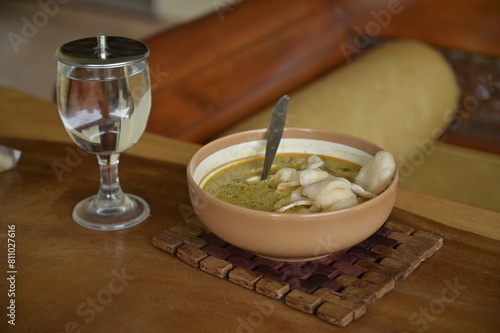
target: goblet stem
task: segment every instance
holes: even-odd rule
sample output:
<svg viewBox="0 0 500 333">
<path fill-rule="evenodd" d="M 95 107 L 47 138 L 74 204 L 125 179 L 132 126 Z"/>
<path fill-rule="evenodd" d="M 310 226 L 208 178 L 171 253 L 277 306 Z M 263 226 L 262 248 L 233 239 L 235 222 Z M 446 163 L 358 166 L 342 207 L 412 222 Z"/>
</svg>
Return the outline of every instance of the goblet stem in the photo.
<svg viewBox="0 0 500 333">
<path fill-rule="evenodd" d="M 150 209 L 146 201 L 139 197 L 131 194 L 125 194 L 122 190 L 120 186 L 118 174 L 119 154 L 107 154 L 97 155 L 100 171 L 100 188 L 97 194 L 81 201 L 75 206 L 72 216 L 77 223 L 85 227 L 98 230 L 118 230 L 127 228 L 138 224 L 145 220 L 149 215 Z"/>
<path fill-rule="evenodd" d="M 97 155 L 98 162 L 100 170 L 100 189 L 94 201 L 95 210 L 100 214 L 115 214 L 127 207 L 127 197 L 122 190 L 120 186 L 118 172 L 119 154 L 107 154 Z"/>
</svg>

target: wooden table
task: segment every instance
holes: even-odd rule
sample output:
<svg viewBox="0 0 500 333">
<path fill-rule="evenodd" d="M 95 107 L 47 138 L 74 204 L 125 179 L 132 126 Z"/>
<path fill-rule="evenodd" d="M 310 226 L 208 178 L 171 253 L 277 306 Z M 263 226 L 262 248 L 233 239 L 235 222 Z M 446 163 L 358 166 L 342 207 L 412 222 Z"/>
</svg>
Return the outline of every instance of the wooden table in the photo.
<svg viewBox="0 0 500 333">
<path fill-rule="evenodd" d="M 325 332 L 495 332 L 500 328 L 500 279 L 498 273 L 500 265 L 500 214 L 408 191 L 399 190 L 394 214 L 416 228 L 440 235 L 444 240 L 444 245 L 433 257 L 421 264 L 414 273 L 372 306 L 365 315 L 341 329 L 315 317 L 290 308 L 278 301 L 269 302 L 266 297 L 195 269 L 152 245 L 152 236 L 188 218 L 190 209 L 185 177 L 185 164 L 199 146 L 146 133 L 138 144 L 122 157 L 120 174 L 124 190 L 138 194 L 150 203 L 152 211 L 150 218 L 139 226 L 119 232 L 102 232 L 84 229 L 71 220 L 70 212 L 78 200 L 97 191 L 98 173 L 95 157 L 89 155 L 78 157 L 75 146 L 66 134 L 58 117 L 55 105 L 6 88 L 0 88 L 0 143 L 23 150 L 23 157 L 15 169 L 0 174 L 0 252 L 2 277 L 0 287 L 0 331 L 5 332 Z M 14 274 L 8 273 L 7 246 L 9 225 L 15 227 L 16 260 Z M 15 326 L 7 324 L 9 300 L 15 300 Z M 15 275 L 15 295 L 8 295 L 8 289 L 12 287 L 5 279 Z M 69 166 L 58 178 L 54 170 L 54 163 Z"/>
</svg>

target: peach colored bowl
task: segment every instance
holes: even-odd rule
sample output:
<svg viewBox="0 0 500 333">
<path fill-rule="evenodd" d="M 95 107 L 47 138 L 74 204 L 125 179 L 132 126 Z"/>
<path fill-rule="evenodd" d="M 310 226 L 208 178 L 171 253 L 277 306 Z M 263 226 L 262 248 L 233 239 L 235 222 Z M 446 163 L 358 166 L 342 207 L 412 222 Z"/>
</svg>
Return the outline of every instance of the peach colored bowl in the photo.
<svg viewBox="0 0 500 333">
<path fill-rule="evenodd" d="M 385 222 L 392 210 L 396 197 L 398 178 L 397 169 L 393 180 L 386 190 L 375 198 L 353 207 L 331 212 L 308 214 L 291 214 L 264 212 L 245 208 L 230 204 L 214 197 L 201 188 L 213 173 L 234 163 L 250 157 L 263 156 L 265 148 L 267 130 L 263 129 L 233 134 L 214 141 L 201 148 L 188 163 L 187 176 L 190 197 L 194 210 L 204 225 L 212 232 L 230 244 L 267 258 L 284 261 L 302 261 L 325 256 L 333 252 L 353 246 L 370 236 Z M 367 141 L 353 136 L 331 131 L 312 129 L 286 128 L 277 153 L 304 153 L 325 155 L 341 158 L 362 165 L 381 148 Z"/>
</svg>

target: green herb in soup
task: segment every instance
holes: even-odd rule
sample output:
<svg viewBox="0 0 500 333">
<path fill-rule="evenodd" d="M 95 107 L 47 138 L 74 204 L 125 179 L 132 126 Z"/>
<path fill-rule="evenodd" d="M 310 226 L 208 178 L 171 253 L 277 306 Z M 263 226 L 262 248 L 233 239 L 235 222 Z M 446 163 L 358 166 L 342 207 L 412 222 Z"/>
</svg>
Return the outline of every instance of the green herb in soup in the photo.
<svg viewBox="0 0 500 333">
<path fill-rule="evenodd" d="M 229 203 L 252 209 L 270 212 L 307 213 L 325 211 L 323 204 L 315 205 L 311 198 L 302 193 L 306 186 L 327 179 L 331 182 L 333 180 L 337 181 L 338 185 L 344 187 L 354 181 L 361 167 L 352 163 L 331 157 L 303 154 L 283 154 L 275 157 L 273 166 L 270 175 L 266 181 L 260 181 L 260 176 L 262 172 L 263 158 L 256 158 L 245 160 L 220 171 L 209 179 L 204 189 L 214 196 Z M 350 197 L 350 204 L 359 203 L 355 195 Z M 312 197 L 321 189 L 316 186 L 316 190 L 310 186 Z M 336 187 L 336 193 L 340 193 Z"/>
</svg>

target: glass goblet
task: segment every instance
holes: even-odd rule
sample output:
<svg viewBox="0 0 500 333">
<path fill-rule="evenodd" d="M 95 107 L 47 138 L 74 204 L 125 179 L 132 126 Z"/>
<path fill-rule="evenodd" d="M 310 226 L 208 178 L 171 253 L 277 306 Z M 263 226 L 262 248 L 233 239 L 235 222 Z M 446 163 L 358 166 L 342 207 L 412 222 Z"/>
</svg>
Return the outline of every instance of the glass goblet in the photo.
<svg viewBox="0 0 500 333">
<path fill-rule="evenodd" d="M 59 114 L 66 130 L 75 143 L 84 150 L 97 156 L 100 172 L 100 187 L 97 194 L 81 201 L 75 206 L 72 215 L 75 222 L 87 228 L 101 230 L 119 230 L 139 224 L 149 216 L 150 210 L 146 201 L 135 195 L 123 193 L 119 182 L 118 167 L 120 154 L 136 143 L 145 130 L 151 107 L 151 97 L 149 71 L 147 61 L 149 50 L 145 45 L 137 41 L 121 37 L 107 37 L 100 34 L 95 38 L 87 38 L 67 43 L 60 47 L 55 54 L 58 61 L 57 86 L 57 99 Z"/>
</svg>

